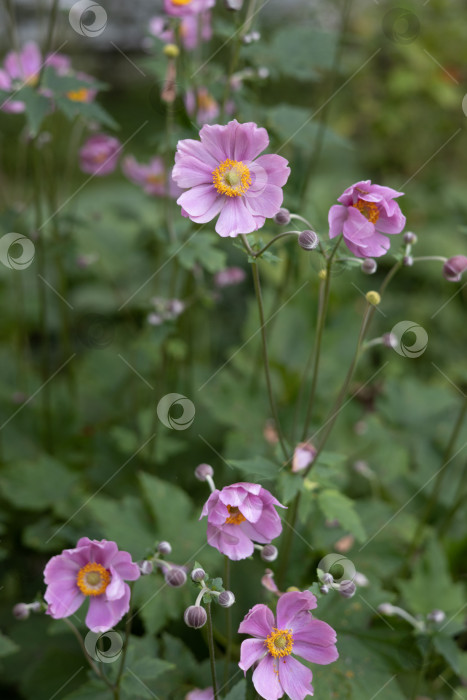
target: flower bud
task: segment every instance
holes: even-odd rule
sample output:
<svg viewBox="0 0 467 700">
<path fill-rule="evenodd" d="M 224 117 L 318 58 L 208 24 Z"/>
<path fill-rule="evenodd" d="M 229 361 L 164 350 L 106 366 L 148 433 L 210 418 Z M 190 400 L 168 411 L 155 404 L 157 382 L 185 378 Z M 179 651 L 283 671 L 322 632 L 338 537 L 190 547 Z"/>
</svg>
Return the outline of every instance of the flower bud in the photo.
<svg viewBox="0 0 467 700">
<path fill-rule="evenodd" d="M 267 544 L 262 548 L 261 553 L 261 557 L 264 561 L 271 562 L 276 560 L 278 555 L 278 551 L 276 547 L 271 544 Z"/>
<path fill-rule="evenodd" d="M 411 256 L 404 256 L 403 261 L 403 265 L 406 266 L 412 266 L 413 264 L 413 257 Z"/>
<path fill-rule="evenodd" d="M 205 610 L 202 606 L 189 606 L 184 613 L 184 620 L 186 625 L 191 628 L 198 629 L 204 626 L 207 620 L 207 614 Z"/>
<path fill-rule="evenodd" d="M 304 230 L 299 234 L 298 238 L 298 242 L 301 248 L 305 250 L 312 250 L 316 248 L 319 243 L 319 239 L 317 235 L 314 231 L 310 230 Z"/>
<path fill-rule="evenodd" d="M 200 464 L 195 470 L 195 477 L 201 481 L 205 481 L 207 476 L 212 477 L 214 473 L 213 469 L 210 465 L 206 464 Z"/>
<path fill-rule="evenodd" d="M 381 300 L 381 297 L 379 293 L 375 291 L 369 291 L 365 296 L 366 299 L 368 303 L 375 306 L 380 304 Z"/>
<path fill-rule="evenodd" d="M 398 343 L 399 342 L 397 337 L 394 333 L 390 332 L 391 333 L 387 333 L 382 336 L 383 343 L 386 347 L 391 348 L 397 347 Z"/>
<path fill-rule="evenodd" d="M 13 608 L 13 614 L 17 620 L 23 620 L 27 619 L 30 615 L 30 605 L 23 603 L 17 603 Z"/>
<path fill-rule="evenodd" d="M 467 257 L 460 255 L 448 259 L 444 264 L 443 269 L 443 275 L 445 279 L 452 282 L 456 282 L 460 281 L 462 274 L 467 268 Z"/>
<path fill-rule="evenodd" d="M 235 602 L 235 595 L 230 591 L 223 591 L 218 597 L 218 603 L 223 607 L 228 608 L 232 606 Z"/>
<path fill-rule="evenodd" d="M 224 3 L 227 10 L 234 11 L 238 11 L 242 9 L 243 4 L 244 0 L 224 0 Z"/>
<path fill-rule="evenodd" d="M 437 623 L 441 623 L 445 620 L 446 616 L 444 611 L 437 609 L 435 609 L 428 614 L 427 617 L 428 620 Z"/>
<path fill-rule="evenodd" d="M 149 560 L 144 560 L 140 565 L 139 567 L 142 575 L 148 575 L 152 573 L 153 569 L 153 562 Z"/>
<path fill-rule="evenodd" d="M 325 573 L 322 577 L 321 580 L 324 585 L 331 585 L 334 581 L 333 575 L 329 573 Z"/>
<path fill-rule="evenodd" d="M 276 214 L 274 218 L 275 223 L 281 225 L 285 225 L 289 224 L 291 219 L 289 210 L 285 208 L 281 208 Z"/>
<path fill-rule="evenodd" d="M 260 67 L 257 73 L 259 78 L 264 80 L 268 78 L 270 74 L 270 72 L 268 68 L 266 67 Z"/>
<path fill-rule="evenodd" d="M 305 469 L 313 462 L 318 450 L 311 442 L 303 442 L 298 444 L 294 451 L 291 472 L 296 473 Z"/>
<path fill-rule="evenodd" d="M 187 579 L 186 573 L 182 568 L 178 567 L 171 568 L 167 568 L 164 572 L 164 577 L 167 584 L 172 587 L 180 587 L 184 585 Z"/>
<path fill-rule="evenodd" d="M 179 48 L 174 44 L 169 43 L 164 47 L 163 52 L 168 58 L 172 58 L 173 59 L 178 57 L 180 53 Z"/>
<path fill-rule="evenodd" d="M 415 233 L 411 232 L 407 232 L 403 234 L 403 239 L 406 244 L 413 244 L 417 243 L 417 237 Z"/>
<path fill-rule="evenodd" d="M 328 594 L 329 592 L 329 587 L 326 585 L 321 585 L 319 589 L 322 594 Z"/>
<path fill-rule="evenodd" d="M 324 269 L 319 270 L 318 275 L 319 279 L 324 280 L 322 281 L 326 280 L 327 276 L 327 270 L 323 268 Z"/>
<path fill-rule="evenodd" d="M 339 585 L 339 592 L 342 597 L 347 598 L 352 598 L 356 591 L 356 586 L 354 582 L 350 580 L 342 580 Z"/>
<path fill-rule="evenodd" d="M 362 264 L 361 268 L 363 273 L 370 275 L 375 273 L 377 269 L 377 264 L 375 260 L 371 258 L 365 258 Z"/>
<path fill-rule="evenodd" d="M 205 579 L 206 574 L 204 570 L 199 567 L 192 570 L 191 577 L 194 582 L 199 582 Z"/>
<path fill-rule="evenodd" d="M 359 572 L 356 572 L 353 579 L 356 585 L 358 586 L 365 587 L 369 586 L 369 581 L 367 577 L 363 574 Z"/>
<path fill-rule="evenodd" d="M 394 612 L 392 604 L 388 603 L 383 603 L 379 605 L 377 609 L 380 613 L 384 615 L 391 616 L 395 613 Z"/>
<path fill-rule="evenodd" d="M 169 542 L 165 541 L 163 541 L 158 544 L 157 549 L 157 550 L 160 554 L 165 555 L 169 554 L 172 552 L 172 548 Z"/>
</svg>

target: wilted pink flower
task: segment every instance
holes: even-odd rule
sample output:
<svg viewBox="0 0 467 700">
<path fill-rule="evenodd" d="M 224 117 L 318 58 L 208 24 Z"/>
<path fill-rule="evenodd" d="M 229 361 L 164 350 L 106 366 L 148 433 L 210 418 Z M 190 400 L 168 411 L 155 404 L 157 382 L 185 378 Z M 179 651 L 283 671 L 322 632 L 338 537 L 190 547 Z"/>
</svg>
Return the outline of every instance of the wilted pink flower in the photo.
<svg viewBox="0 0 467 700">
<path fill-rule="evenodd" d="M 122 169 L 127 178 L 136 184 L 142 187 L 145 192 L 151 196 L 162 197 L 166 196 L 166 173 L 164 163 L 162 157 L 155 157 L 147 164 L 140 163 L 132 156 L 128 156 L 123 160 Z M 181 191 L 175 184 L 170 176 L 169 183 L 169 195 L 174 198 L 178 197 Z"/>
<path fill-rule="evenodd" d="M 199 38 L 203 41 L 209 41 L 212 36 L 211 13 L 207 11 L 197 15 L 193 14 L 181 17 L 178 32 L 185 50 L 190 51 L 197 47 Z M 166 43 L 175 43 L 175 37 L 173 30 L 168 25 L 167 18 L 159 17 L 155 17 L 150 20 L 149 26 L 149 30 L 151 34 Z M 198 22 L 199 18 L 201 22 L 201 33 L 200 38 L 198 35 Z"/>
<path fill-rule="evenodd" d="M 121 148 L 120 140 L 102 133 L 91 136 L 86 142 L 80 150 L 80 167 L 83 172 L 92 174 L 98 176 L 103 176 L 112 172 L 116 169 Z"/>
<path fill-rule="evenodd" d="M 195 689 L 189 693 L 185 696 L 185 700 L 214 700 L 214 696 L 212 686 L 203 690 Z"/>
<path fill-rule="evenodd" d="M 188 189 L 176 201 L 182 208 L 182 214 L 197 223 L 206 223 L 219 215 L 215 229 L 223 237 L 230 236 L 234 237 L 241 233 L 249 233 L 262 227 L 266 219 L 274 216 L 280 208 L 283 198 L 282 188 L 287 181 L 290 171 L 284 158 L 277 155 L 258 155 L 269 145 L 269 138 L 266 130 L 251 122 L 242 124 L 234 120 L 225 125 L 205 125 L 200 132 L 200 141 L 189 139 L 178 141 L 173 178 L 181 188 Z"/>
<path fill-rule="evenodd" d="M 298 444 L 294 451 L 292 463 L 292 472 L 298 472 L 303 470 L 307 468 L 313 461 L 317 452 L 316 448 L 310 443 L 303 442 Z"/>
<path fill-rule="evenodd" d="M 406 219 L 394 199 L 404 194 L 388 187 L 374 185 L 368 180 L 356 183 L 346 190 L 338 199 L 341 205 L 333 205 L 329 212 L 330 239 L 342 234 L 346 245 L 352 253 L 358 257 L 378 257 L 384 255 L 390 247 L 390 240 L 382 234 L 400 234 L 406 224 Z"/>
<path fill-rule="evenodd" d="M 241 268 L 237 267 L 231 267 L 223 270 L 217 273 L 214 278 L 214 282 L 217 287 L 220 288 L 239 284 L 245 279 L 246 275 L 245 271 Z"/>
<path fill-rule="evenodd" d="M 184 17 L 188 15 L 197 14 L 211 8 L 215 5 L 215 0 L 164 0 L 164 8 L 167 13 L 172 16 Z"/>
<path fill-rule="evenodd" d="M 254 550 L 254 541 L 263 544 L 267 544 L 280 535 L 282 528 L 281 520 L 274 506 L 285 507 L 266 490 L 258 484 L 240 482 L 213 492 L 204 506 L 200 518 L 208 517 L 207 537 L 208 543 L 233 560 L 243 559 L 251 555 Z"/>
<path fill-rule="evenodd" d="M 452 282 L 457 282 L 461 280 L 462 274 L 467 268 L 467 257 L 462 255 L 458 255 L 448 259 L 444 264 L 443 269 L 443 275 L 445 279 Z"/>
<path fill-rule="evenodd" d="M 252 677 L 254 686 L 258 694 L 266 700 L 277 700 L 285 694 L 292 700 L 302 700 L 309 695 L 313 695 L 312 678 L 312 671 L 297 660 L 297 655 L 309 662 L 325 665 L 334 662 L 338 657 L 335 631 L 327 623 L 314 619 L 309 611 L 317 606 L 315 597 L 310 591 L 294 592 L 282 594 L 277 603 L 276 620 L 270 609 L 265 604 L 257 604 L 248 613 L 239 627 L 239 633 L 253 636 L 241 644 L 240 662 L 239 666 L 245 673 L 253 664 L 257 664 Z"/>
<path fill-rule="evenodd" d="M 133 581 L 139 578 L 140 572 L 138 565 L 132 562 L 129 552 L 119 551 L 115 542 L 105 540 L 99 541 L 84 537 L 79 540 L 75 549 L 68 549 L 49 560 L 44 571 L 44 577 L 47 588 L 44 597 L 48 604 L 47 612 L 55 619 L 70 617 L 89 597 L 89 608 L 86 617 L 86 624 L 93 632 L 104 632 L 116 625 L 129 609 L 130 597 L 130 587 L 124 581 Z"/>
</svg>

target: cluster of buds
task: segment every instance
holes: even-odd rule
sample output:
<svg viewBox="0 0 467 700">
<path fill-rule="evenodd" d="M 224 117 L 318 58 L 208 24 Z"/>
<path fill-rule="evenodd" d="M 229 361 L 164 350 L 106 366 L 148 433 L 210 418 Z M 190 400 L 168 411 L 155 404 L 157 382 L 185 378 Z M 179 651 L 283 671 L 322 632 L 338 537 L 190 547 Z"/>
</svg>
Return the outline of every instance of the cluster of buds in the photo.
<svg viewBox="0 0 467 700">
<path fill-rule="evenodd" d="M 161 571 L 167 584 L 172 587 L 181 587 L 186 583 L 187 577 L 186 568 L 163 559 L 163 557 L 168 555 L 172 552 L 172 548 L 169 542 L 165 541 L 161 541 L 156 546 L 156 552 L 148 557 L 139 564 L 140 570 L 142 575 L 148 575 L 152 573 L 155 567 Z"/>
<path fill-rule="evenodd" d="M 429 628 L 440 624 L 445 620 L 446 615 L 444 611 L 437 609 L 432 610 L 424 619 L 420 616 L 415 617 L 401 607 L 393 605 L 390 603 L 383 603 L 378 606 L 378 612 L 386 616 L 397 616 L 407 621 L 414 629 L 415 633 L 425 633 Z"/>
<path fill-rule="evenodd" d="M 233 593 L 223 588 L 223 583 L 221 578 L 210 578 L 203 568 L 196 561 L 194 567 L 191 573 L 191 578 L 193 582 L 199 589 L 195 603 L 187 608 L 184 613 L 184 620 L 186 625 L 191 628 L 198 629 L 204 626 L 207 620 L 207 613 L 202 603 L 206 605 L 214 602 L 225 608 L 231 607 L 235 602 L 235 597 Z"/>
<path fill-rule="evenodd" d="M 37 601 L 30 603 L 19 603 L 14 606 L 12 611 L 15 618 L 19 620 L 24 620 L 28 619 L 31 613 L 36 613 L 43 612 L 47 609 L 47 605 L 42 602 Z"/>
<path fill-rule="evenodd" d="M 332 574 L 318 569 L 317 571 L 320 584 L 319 590 L 324 595 L 328 594 L 331 589 L 336 591 L 344 598 L 352 598 L 355 594 L 357 589 L 357 585 L 365 587 L 369 585 L 369 581 L 365 575 L 358 572 L 355 572 L 352 579 L 347 579 L 335 580 Z"/>
</svg>

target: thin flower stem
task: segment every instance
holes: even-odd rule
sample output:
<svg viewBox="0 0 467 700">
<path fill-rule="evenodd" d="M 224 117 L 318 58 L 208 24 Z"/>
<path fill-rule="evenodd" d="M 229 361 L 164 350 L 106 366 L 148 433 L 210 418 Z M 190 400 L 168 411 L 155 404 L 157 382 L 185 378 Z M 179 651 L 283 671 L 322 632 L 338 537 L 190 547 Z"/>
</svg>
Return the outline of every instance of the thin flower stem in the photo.
<svg viewBox="0 0 467 700">
<path fill-rule="evenodd" d="M 211 671 L 213 692 L 214 700 L 219 700 L 215 664 L 215 654 L 214 647 L 213 632 L 211 612 L 211 605 L 209 602 L 206 606 L 207 618 L 207 625 L 208 641 L 210 660 L 210 665 Z"/>
<path fill-rule="evenodd" d="M 286 232 L 283 232 L 277 235 L 263 247 L 260 251 L 251 253 L 255 259 L 260 258 L 265 251 L 275 243 L 282 238 L 290 236 L 292 235 L 297 236 L 301 233 L 298 231 L 290 231 Z"/>
<path fill-rule="evenodd" d="M 224 668 L 223 687 L 225 693 L 228 693 L 229 679 L 229 672 L 232 653 L 232 611 L 230 606 L 226 610 L 226 634 L 227 642 L 226 647 Z M 230 560 L 226 555 L 224 558 L 224 578 L 223 585 L 226 590 L 230 590 Z"/>
<path fill-rule="evenodd" d="M 279 418 L 273 392 L 270 371 L 269 358 L 265 325 L 264 308 L 262 296 L 258 266 L 256 262 L 251 263 L 255 290 L 258 306 L 262 344 L 264 369 L 270 406 L 280 444 L 286 460 L 288 460 L 289 456 L 280 425 Z M 247 251 L 251 256 L 252 250 L 244 235 L 240 236 Z"/>
<path fill-rule="evenodd" d="M 116 696 L 116 700 L 118 700 L 119 696 L 119 692 L 121 679 L 125 668 L 125 663 L 130 641 L 131 632 L 133 617 L 131 606 L 128 611 L 126 620 L 125 625 L 125 637 L 121 653 L 119 666 L 115 683 L 116 689 L 118 694 Z M 133 591 L 133 585 L 131 582 L 129 585 L 131 591 L 130 602 Z"/>
<path fill-rule="evenodd" d="M 310 221 L 300 215 L 292 213 L 290 215 L 290 219 L 293 220 L 297 220 L 302 222 L 303 223 L 307 226 L 309 230 L 315 231 L 315 228 Z M 318 236 L 318 248 L 321 253 L 326 258 L 326 254 L 323 246 Z"/>
<path fill-rule="evenodd" d="M 94 672 L 99 678 L 105 682 L 107 686 L 111 689 L 115 697 L 115 688 L 106 677 L 92 659 L 89 655 L 86 648 L 82 637 L 79 631 L 73 623 L 67 618 L 63 618 L 63 622 L 67 625 L 77 639 L 79 644 L 88 663 Z"/>
<path fill-rule="evenodd" d="M 445 263 L 448 259 L 446 257 L 440 256 L 420 256 L 418 257 L 413 257 L 412 260 L 413 263 L 417 262 L 432 261 L 437 261 Z"/>
</svg>

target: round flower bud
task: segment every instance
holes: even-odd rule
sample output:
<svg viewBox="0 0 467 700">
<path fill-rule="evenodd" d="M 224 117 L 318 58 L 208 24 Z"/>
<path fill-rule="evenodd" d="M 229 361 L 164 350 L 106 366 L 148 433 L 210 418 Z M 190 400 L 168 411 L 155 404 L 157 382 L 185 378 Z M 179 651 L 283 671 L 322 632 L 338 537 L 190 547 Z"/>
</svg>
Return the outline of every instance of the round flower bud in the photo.
<svg viewBox="0 0 467 700">
<path fill-rule="evenodd" d="M 371 304 L 375 306 L 380 304 L 381 300 L 381 297 L 379 293 L 375 291 L 369 291 L 365 296 L 366 300 Z"/>
<path fill-rule="evenodd" d="M 441 623 L 445 620 L 446 616 L 444 611 L 437 609 L 435 609 L 428 614 L 427 617 L 428 620 L 437 623 Z"/>
<path fill-rule="evenodd" d="M 180 53 L 179 48 L 174 44 L 169 43 L 164 47 L 163 52 L 168 58 L 172 58 L 173 59 L 178 57 Z"/>
<path fill-rule="evenodd" d="M 210 465 L 206 464 L 200 464 L 195 470 L 195 477 L 201 481 L 205 481 L 207 476 L 212 477 L 214 473 L 213 469 Z"/>
<path fill-rule="evenodd" d="M 339 592 L 342 597 L 347 598 L 352 598 L 356 591 L 356 586 L 353 581 L 349 580 L 343 580 L 339 585 Z"/>
<path fill-rule="evenodd" d="M 322 577 L 322 583 L 325 585 L 331 585 L 334 581 L 333 575 L 329 573 L 325 573 Z"/>
<path fill-rule="evenodd" d="M 176 567 L 164 570 L 164 577 L 167 584 L 172 587 L 180 587 L 184 585 L 187 579 L 185 571 L 182 568 Z"/>
<path fill-rule="evenodd" d="M 28 604 L 22 603 L 17 603 L 13 608 L 13 614 L 17 620 L 24 620 L 28 618 L 30 614 L 30 608 Z"/>
<path fill-rule="evenodd" d="M 140 565 L 140 570 L 142 575 L 148 575 L 152 573 L 153 569 L 153 562 L 149 560 L 144 560 Z"/>
<path fill-rule="evenodd" d="M 460 281 L 462 274 L 467 268 L 467 257 L 460 255 L 448 259 L 444 264 L 443 269 L 443 275 L 445 279 L 452 282 L 456 282 Z"/>
<path fill-rule="evenodd" d="M 261 67 L 258 69 L 258 73 L 257 73 L 259 78 L 264 80 L 268 78 L 270 74 L 270 72 L 268 68 L 266 67 Z"/>
<path fill-rule="evenodd" d="M 327 277 L 327 270 L 325 269 L 321 269 L 320 271 L 319 269 L 318 276 L 319 278 L 324 281 Z"/>
<path fill-rule="evenodd" d="M 383 343 L 386 347 L 391 348 L 397 347 L 398 343 L 398 339 L 394 333 L 387 333 L 382 336 Z"/>
<path fill-rule="evenodd" d="M 199 567 L 192 570 L 191 577 L 193 581 L 198 582 L 203 581 L 206 575 L 206 574 L 204 570 Z"/>
<path fill-rule="evenodd" d="M 362 264 L 361 268 L 363 273 L 370 275 L 375 273 L 377 269 L 377 264 L 375 260 L 371 258 L 365 258 Z"/>
<path fill-rule="evenodd" d="M 413 264 L 413 257 L 411 256 L 404 256 L 403 261 L 403 265 L 406 266 L 412 266 Z"/>
<path fill-rule="evenodd" d="M 207 614 L 205 610 L 202 606 L 190 606 L 185 610 L 184 614 L 184 618 L 185 624 L 189 627 L 193 628 L 198 629 L 204 626 L 207 620 Z"/>
<path fill-rule="evenodd" d="M 367 577 L 363 574 L 359 572 L 356 572 L 353 579 L 356 585 L 358 586 L 365 587 L 369 586 L 369 581 Z"/>
<path fill-rule="evenodd" d="M 394 614 L 393 607 L 390 603 L 383 603 L 379 605 L 377 609 L 380 613 L 384 615 L 391 616 Z"/>
<path fill-rule="evenodd" d="M 165 555 L 169 554 L 172 552 L 172 548 L 169 542 L 165 541 L 163 541 L 158 544 L 157 549 L 157 550 L 160 554 Z"/>
<path fill-rule="evenodd" d="M 285 208 L 281 208 L 276 214 L 274 218 L 275 223 L 281 225 L 285 225 L 289 224 L 291 219 L 289 210 Z"/>
<path fill-rule="evenodd" d="M 294 586 L 289 586 L 291 587 L 288 587 L 286 592 L 300 592 L 300 589 L 298 587 Z"/>
<path fill-rule="evenodd" d="M 276 560 L 278 555 L 278 550 L 274 545 L 268 544 L 262 548 L 261 553 L 261 557 L 264 561 L 271 562 Z"/>
<path fill-rule="evenodd" d="M 413 244 L 417 243 L 417 237 L 415 233 L 411 232 L 407 232 L 403 234 L 403 239 L 406 244 Z"/>
<path fill-rule="evenodd" d="M 223 591 L 218 597 L 218 603 L 223 607 L 227 608 L 232 606 L 235 602 L 235 595 L 230 591 Z"/>
<path fill-rule="evenodd" d="M 305 250 L 312 250 L 316 248 L 319 243 L 319 239 L 317 235 L 314 231 L 310 230 L 304 230 L 299 234 L 298 238 L 298 242 L 301 248 Z"/>
<path fill-rule="evenodd" d="M 319 589 L 322 594 L 328 594 L 329 592 L 329 587 L 326 585 L 321 585 Z"/>
</svg>

